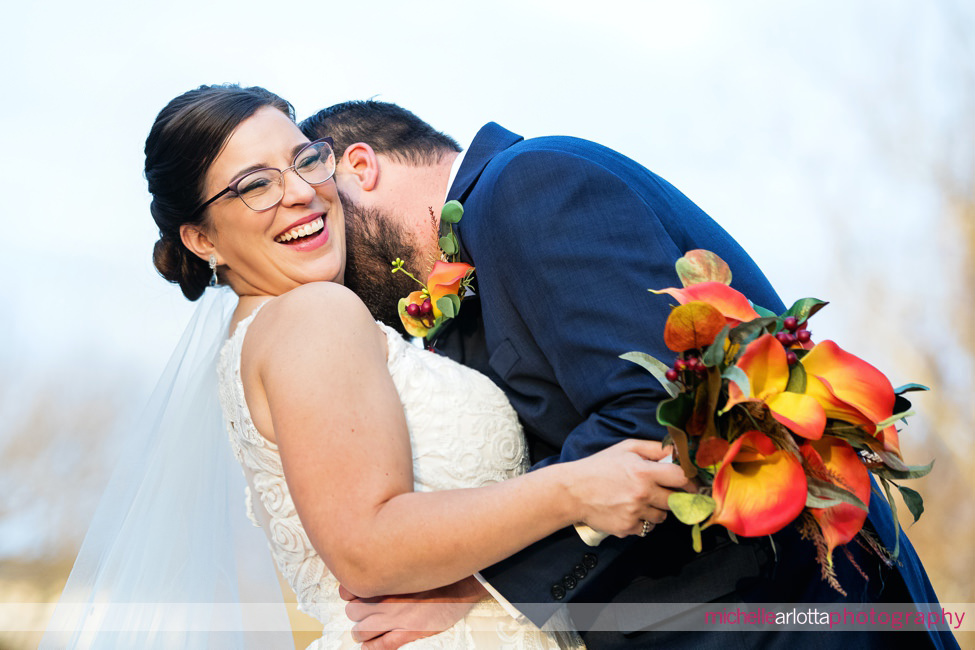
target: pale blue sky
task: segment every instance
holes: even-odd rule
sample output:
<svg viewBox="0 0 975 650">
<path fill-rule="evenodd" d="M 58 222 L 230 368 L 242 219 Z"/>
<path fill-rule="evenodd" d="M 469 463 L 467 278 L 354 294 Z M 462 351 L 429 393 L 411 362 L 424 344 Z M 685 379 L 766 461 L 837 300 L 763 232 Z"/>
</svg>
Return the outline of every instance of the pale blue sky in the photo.
<svg viewBox="0 0 975 650">
<path fill-rule="evenodd" d="M 834 302 L 817 319 L 819 328 L 885 369 L 880 338 L 865 330 L 857 303 L 877 298 L 878 320 L 895 329 L 905 307 L 886 302 L 891 294 L 917 295 L 917 302 L 943 300 L 951 284 L 934 283 L 930 269 L 951 267 L 953 242 L 932 228 L 941 205 L 929 176 L 930 160 L 947 160 L 950 173 L 971 174 L 972 144 L 954 142 L 953 124 L 969 125 L 971 90 L 954 84 L 962 67 L 972 82 L 974 13 L 961 2 L 803 0 L 782 1 L 526 0 L 340 3 L 330 2 L 56 2 L 19 3 L 5 11 L 0 37 L 5 89 L 0 112 L 0 175 L 8 184 L 0 204 L 0 372 L 0 405 L 8 422 L 36 385 L 55 383 L 67 398 L 88 395 L 93 385 L 124 386 L 139 401 L 164 363 L 193 307 L 150 266 L 155 233 L 141 170 L 144 138 L 157 111 L 172 97 L 199 84 L 226 82 L 263 85 L 292 101 L 300 118 L 339 100 L 373 97 L 396 101 L 464 143 L 489 119 L 525 135 L 569 134 L 595 140 L 624 152 L 674 183 L 738 238 L 765 270 L 786 302 L 811 294 Z M 941 337 L 938 315 L 918 308 L 910 317 Z M 966 385 L 971 386 L 972 368 L 963 364 L 950 368 Z"/>
<path fill-rule="evenodd" d="M 0 50 L 7 65 L 5 101 L 0 111 L 3 157 L 0 169 L 12 186 L 1 206 L 0 269 L 8 286 L 0 315 L 17 343 L 0 354 L 10 364 L 28 354 L 39 370 L 74 356 L 159 366 L 190 310 L 176 289 L 157 278 L 149 263 L 154 234 L 141 172 L 143 140 L 154 116 L 169 98 L 198 84 L 230 81 L 264 85 L 294 102 L 300 118 L 337 100 L 376 96 L 401 103 L 465 143 L 484 121 L 495 120 L 524 135 L 566 133 L 596 140 L 623 151 L 673 182 L 747 245 L 788 300 L 799 292 L 823 292 L 829 273 L 812 268 L 792 282 L 793 253 L 828 260 L 831 225 L 823 212 L 839 199 L 851 207 L 843 218 L 871 228 L 889 219 L 900 233 L 884 233 L 882 247 L 925 246 L 916 227 L 930 200 L 916 192 L 891 198 L 891 174 L 872 163 L 862 130 L 878 88 L 903 67 L 921 65 L 942 27 L 922 3 L 763 2 L 553 2 L 531 0 L 470 6 L 464 3 L 201 2 L 137 3 L 22 3 L 6 19 Z M 936 105 L 918 105 L 923 120 L 938 118 Z M 858 181 L 834 188 L 822 185 L 833 178 Z M 900 101 L 897 88 L 879 88 L 889 100 Z M 52 168 L 49 147 L 59 148 Z"/>
</svg>

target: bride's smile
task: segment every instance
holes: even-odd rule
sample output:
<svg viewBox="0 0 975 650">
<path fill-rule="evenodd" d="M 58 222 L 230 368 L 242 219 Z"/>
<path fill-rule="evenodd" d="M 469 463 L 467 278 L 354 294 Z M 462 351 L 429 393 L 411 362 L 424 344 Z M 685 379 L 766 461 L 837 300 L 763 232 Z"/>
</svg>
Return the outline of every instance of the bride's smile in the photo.
<svg viewBox="0 0 975 650">
<path fill-rule="evenodd" d="M 345 262 L 345 220 L 332 175 L 335 162 L 330 146 L 309 142 L 287 115 L 275 108 L 265 107 L 255 112 L 235 129 L 205 175 L 202 194 L 203 198 L 219 196 L 207 206 L 202 227 L 184 227 L 190 236 L 183 236 L 188 246 L 204 259 L 215 254 L 221 280 L 232 286 L 239 295 L 274 296 L 312 281 L 343 282 Z"/>
<path fill-rule="evenodd" d="M 325 226 L 324 215 L 313 215 L 299 221 L 285 232 L 275 237 L 275 241 L 299 250 L 312 250 L 324 244 L 328 239 L 328 232 Z"/>
</svg>

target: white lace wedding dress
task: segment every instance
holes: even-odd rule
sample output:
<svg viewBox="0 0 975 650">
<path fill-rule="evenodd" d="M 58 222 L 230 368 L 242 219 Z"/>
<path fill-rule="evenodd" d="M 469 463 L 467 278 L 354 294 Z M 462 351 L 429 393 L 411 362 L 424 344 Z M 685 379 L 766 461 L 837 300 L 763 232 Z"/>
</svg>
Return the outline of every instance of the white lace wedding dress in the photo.
<svg viewBox="0 0 975 650">
<path fill-rule="evenodd" d="M 393 330 L 380 324 L 388 340 L 388 368 L 405 410 L 413 456 L 415 491 L 427 491 L 481 486 L 521 475 L 528 468 L 526 446 L 516 415 L 501 390 L 486 377 L 451 360 L 410 345 Z M 299 609 L 324 623 L 324 635 L 309 647 L 324 650 L 359 647 L 350 637 L 351 623 L 344 614 L 345 602 L 338 596 L 338 584 L 312 546 L 300 522 L 286 484 L 277 447 L 257 432 L 245 401 L 240 375 L 240 354 L 246 331 L 259 309 L 242 321 L 222 349 L 219 365 L 220 397 L 228 427 L 231 445 L 248 481 L 246 505 L 251 520 L 264 528 L 275 563 L 296 594 Z M 494 599 L 486 599 L 475 606 L 467 616 L 445 632 L 408 644 L 408 648 L 533 650 L 584 647 L 576 633 L 560 631 L 571 628 L 566 613 L 554 616 L 541 631 L 525 619 L 515 620 Z M 422 534 L 422 522 L 417 522 L 417 534 Z"/>
</svg>

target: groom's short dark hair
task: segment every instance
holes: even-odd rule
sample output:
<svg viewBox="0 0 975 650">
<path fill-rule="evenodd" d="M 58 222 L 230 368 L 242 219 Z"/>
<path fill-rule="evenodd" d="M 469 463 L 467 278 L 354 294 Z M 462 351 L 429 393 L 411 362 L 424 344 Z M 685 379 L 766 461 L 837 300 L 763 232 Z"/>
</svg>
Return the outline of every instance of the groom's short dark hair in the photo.
<svg viewBox="0 0 975 650">
<path fill-rule="evenodd" d="M 371 100 L 353 100 L 328 107 L 302 121 L 299 126 L 303 133 L 313 141 L 327 136 L 333 138 L 335 154 L 340 158 L 348 146 L 357 142 L 366 142 L 378 153 L 393 157 L 405 163 L 419 165 L 437 163 L 446 153 L 460 152 L 461 148 L 453 138 L 435 129 L 409 111 L 395 104 Z"/>
</svg>

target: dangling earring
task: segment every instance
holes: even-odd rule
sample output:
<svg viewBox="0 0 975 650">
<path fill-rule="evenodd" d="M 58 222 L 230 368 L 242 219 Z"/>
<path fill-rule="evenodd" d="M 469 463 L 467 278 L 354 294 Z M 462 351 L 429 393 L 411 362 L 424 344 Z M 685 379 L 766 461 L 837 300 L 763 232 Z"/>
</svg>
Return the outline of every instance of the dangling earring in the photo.
<svg viewBox="0 0 975 650">
<path fill-rule="evenodd" d="M 217 266 L 217 260 L 215 255 L 211 254 L 209 258 L 209 267 L 212 271 L 212 275 L 209 284 L 210 287 L 216 287 L 219 283 L 218 278 L 216 270 Z"/>
</svg>

